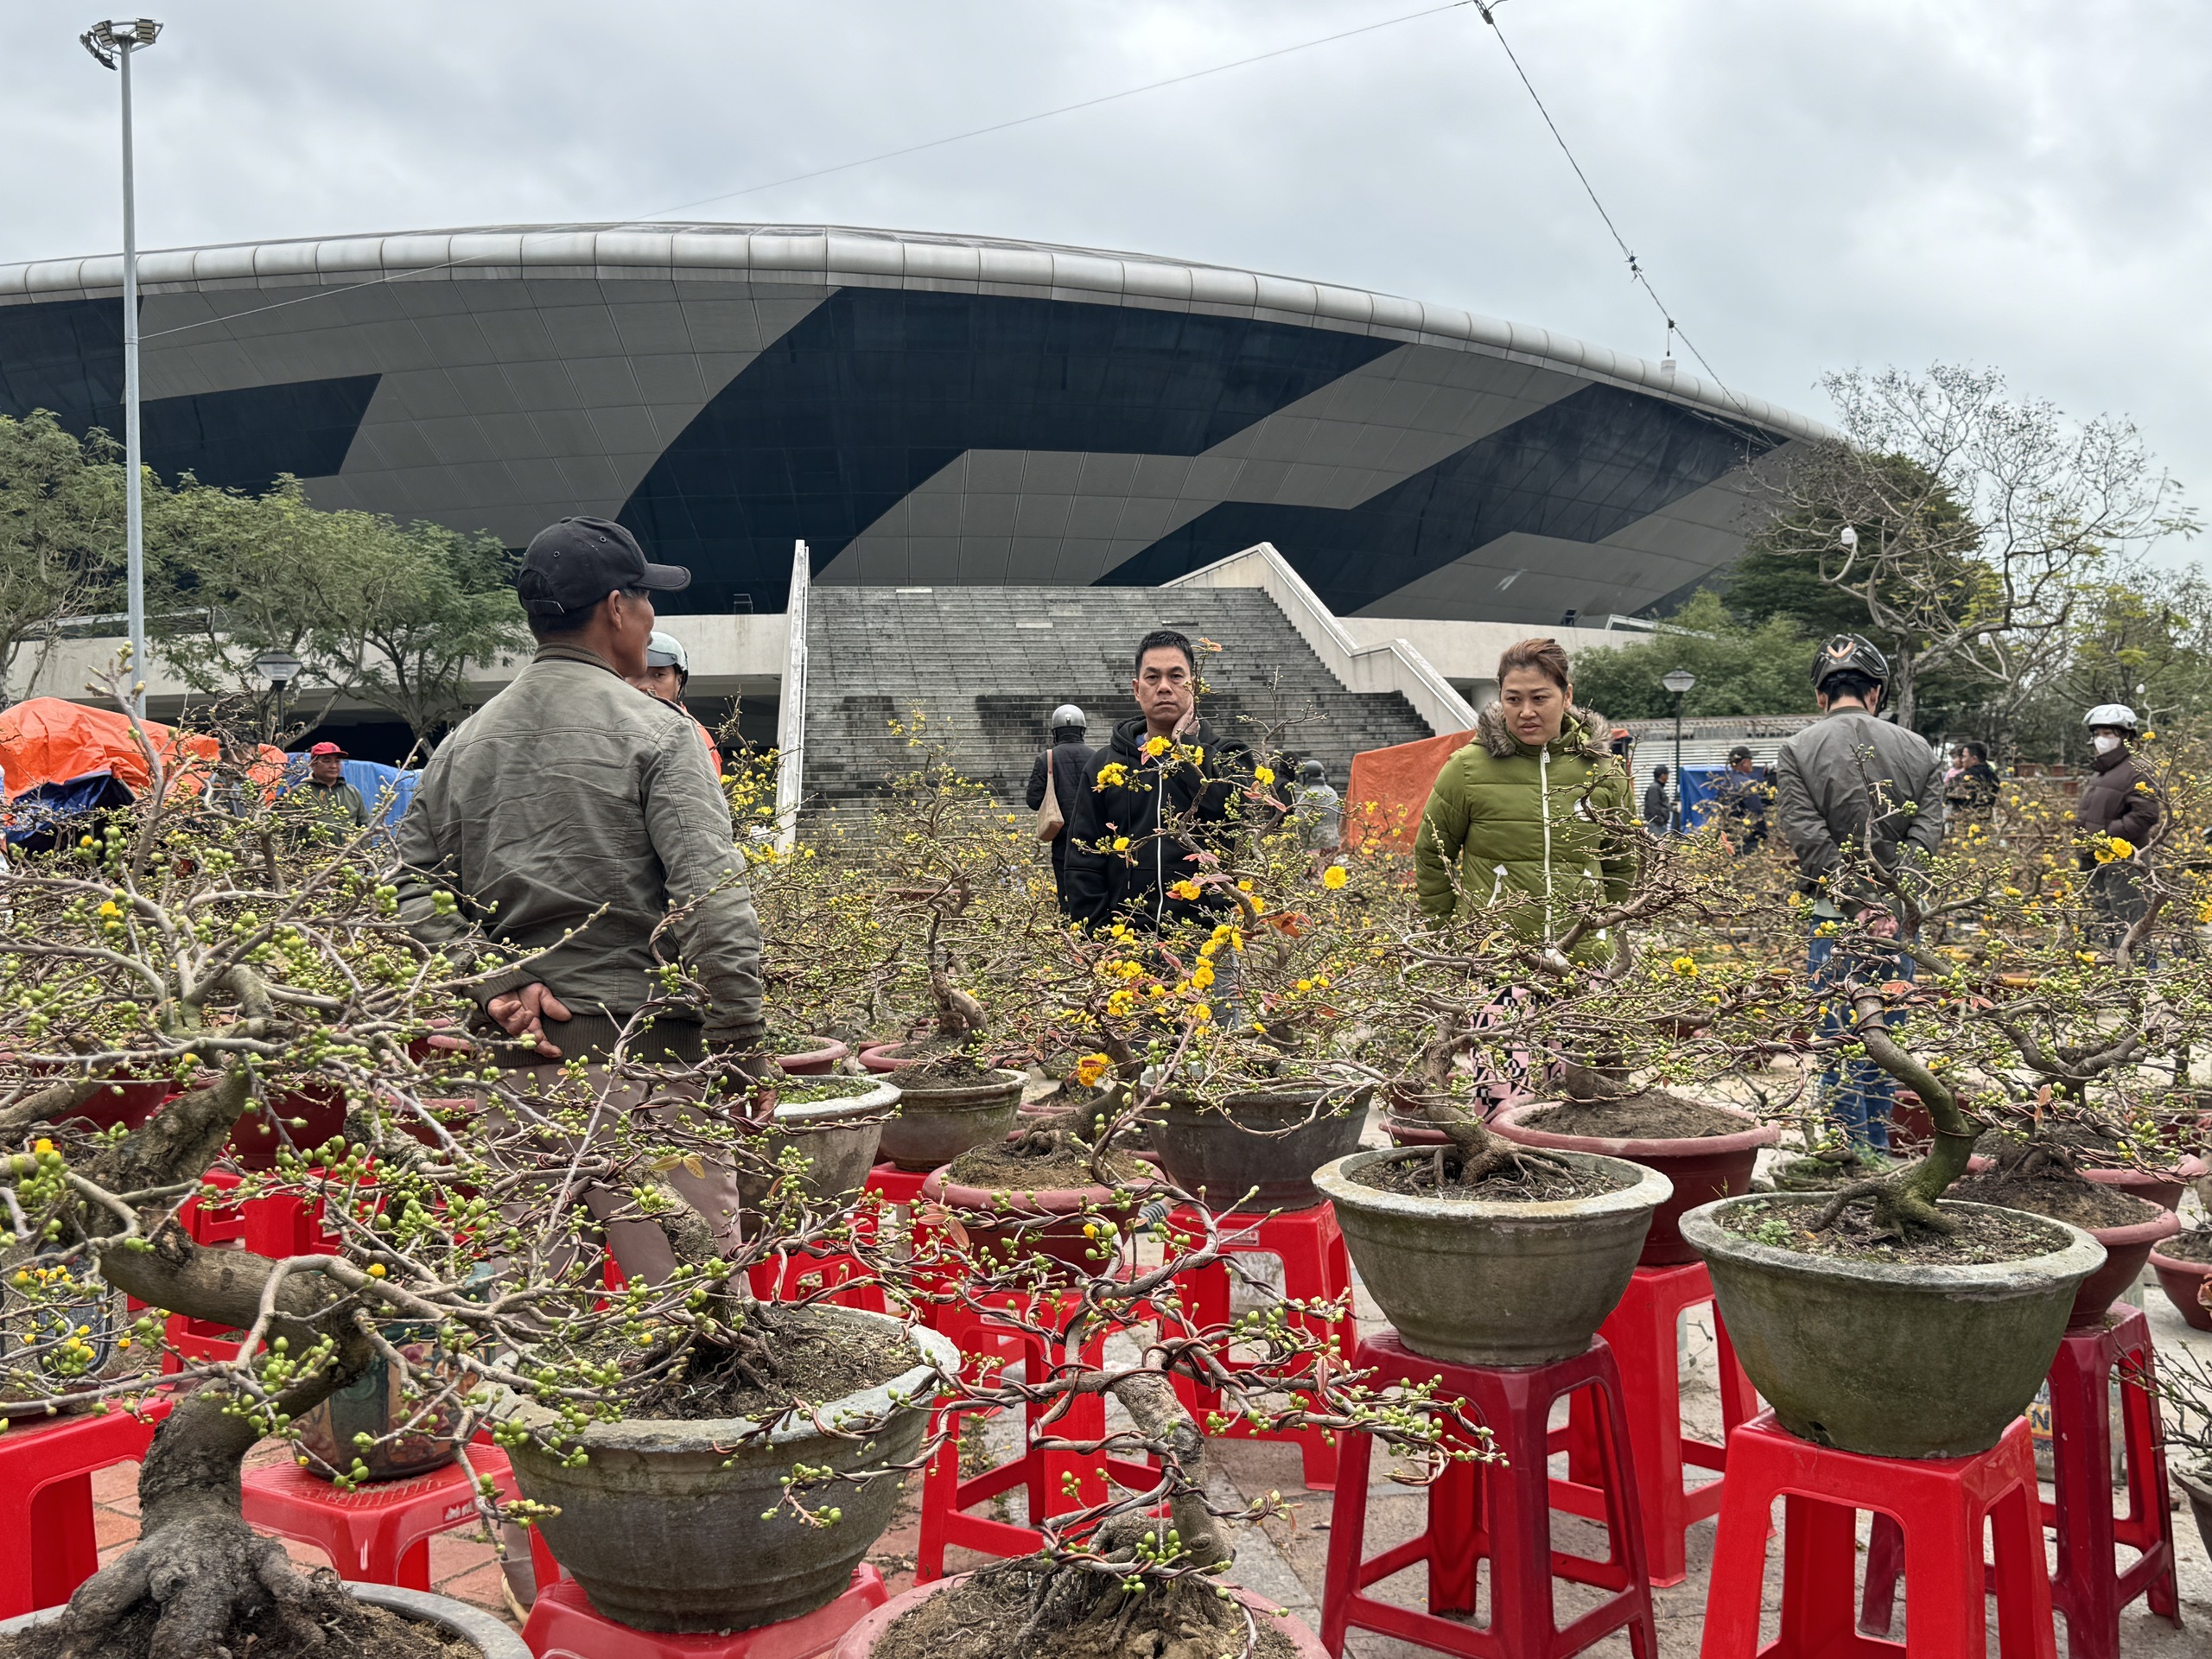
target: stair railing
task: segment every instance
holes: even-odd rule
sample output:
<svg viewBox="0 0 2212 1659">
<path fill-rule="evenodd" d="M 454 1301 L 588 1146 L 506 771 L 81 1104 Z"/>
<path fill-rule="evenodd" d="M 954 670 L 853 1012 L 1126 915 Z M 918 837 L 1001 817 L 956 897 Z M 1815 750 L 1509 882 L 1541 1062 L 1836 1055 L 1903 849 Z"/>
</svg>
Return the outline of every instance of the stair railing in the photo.
<svg viewBox="0 0 2212 1659">
<path fill-rule="evenodd" d="M 786 612 L 787 645 L 779 713 L 779 761 L 774 837 L 779 854 L 788 854 L 795 848 L 803 791 L 808 659 L 808 622 L 810 606 L 810 552 L 807 543 L 799 539 L 795 545 Z"/>
</svg>

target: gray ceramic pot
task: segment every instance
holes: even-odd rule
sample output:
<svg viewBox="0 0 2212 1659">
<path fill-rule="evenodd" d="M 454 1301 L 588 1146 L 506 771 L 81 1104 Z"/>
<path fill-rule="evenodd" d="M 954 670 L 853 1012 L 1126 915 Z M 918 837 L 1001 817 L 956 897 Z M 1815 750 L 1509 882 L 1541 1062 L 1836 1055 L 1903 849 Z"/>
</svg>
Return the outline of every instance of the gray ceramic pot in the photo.
<svg viewBox="0 0 2212 1659">
<path fill-rule="evenodd" d="M 1191 1096 L 1170 1097 L 1151 1122 L 1149 1141 L 1169 1179 L 1186 1192 L 1203 1192 L 1212 1206 L 1260 1211 L 1311 1209 L 1323 1201 L 1311 1172 L 1357 1149 L 1373 1086 L 1366 1084 L 1352 1090 L 1313 1087 L 1233 1094 L 1215 1102 Z"/>
<path fill-rule="evenodd" d="M 925 1172 L 940 1168 L 969 1148 L 1004 1138 L 1014 1127 L 1026 1077 L 1023 1072 L 1002 1069 L 991 1072 L 991 1081 L 950 1086 L 935 1086 L 927 1079 L 912 1078 L 910 1068 L 898 1074 L 900 1096 L 899 1114 L 882 1126 L 880 1153 L 902 1170 Z"/>
<path fill-rule="evenodd" d="M 958 1351 L 938 1333 L 859 1310 L 817 1306 L 820 1316 L 906 1331 L 917 1347 L 917 1366 L 886 1384 L 821 1405 L 821 1418 L 854 1428 L 874 1421 L 877 1429 L 853 1440 L 823 1433 L 810 1419 L 788 1414 L 765 1440 L 739 1441 L 759 1427 L 744 1420 L 637 1420 L 589 1426 L 581 1438 L 587 1462 L 575 1469 L 529 1444 L 510 1452 L 522 1495 L 561 1510 L 540 1522 L 548 1546 L 601 1613 L 639 1630 L 679 1632 L 747 1630 L 803 1615 L 827 1604 L 845 1590 L 852 1570 L 889 1523 L 901 1490 L 896 1477 L 840 1488 L 831 1498 L 842 1517 L 826 1529 L 805 1527 L 780 1509 L 781 1483 L 798 1464 L 850 1472 L 906 1463 L 919 1454 L 933 1392 L 932 1370 L 957 1370 Z M 511 1398 L 502 1413 L 550 1429 L 556 1414 Z"/>
<path fill-rule="evenodd" d="M 1628 1287 L 1656 1210 L 1672 1190 L 1663 1176 L 1623 1160 L 1576 1153 L 1551 1154 L 1575 1167 L 1611 1171 L 1630 1185 L 1595 1198 L 1541 1203 L 1456 1199 L 1386 1192 L 1351 1179 L 1361 1171 L 1386 1162 L 1419 1162 L 1433 1155 L 1429 1148 L 1366 1150 L 1339 1159 L 1313 1173 L 1313 1183 L 1331 1202 L 1359 1276 L 1410 1350 L 1431 1357 L 1478 1365 L 1529 1366 L 1582 1352 Z"/>
<path fill-rule="evenodd" d="M 861 1189 L 879 1156 L 880 1141 L 892 1110 L 900 1101 L 900 1090 L 887 1078 L 849 1079 L 808 1078 L 801 1088 L 850 1081 L 856 1093 L 823 1101 L 779 1103 L 774 1117 L 775 1130 L 764 1148 L 769 1159 L 779 1158 L 785 1147 L 795 1146 L 812 1164 L 804 1183 L 811 1196 L 824 1199 L 842 1197 Z M 736 1175 L 741 1198 L 748 1207 L 759 1205 L 766 1197 L 769 1182 L 745 1169 Z"/>
<path fill-rule="evenodd" d="M 1765 1244 L 1729 1230 L 1724 1219 L 1745 1205 L 1811 1213 L 1828 1201 L 1823 1195 L 1786 1193 L 1726 1198 L 1696 1209 L 1682 1217 L 1682 1234 L 1709 1263 L 1719 1311 L 1745 1370 L 1784 1428 L 1805 1440 L 1867 1455 L 1913 1459 L 1965 1457 L 1988 1450 L 2030 1403 L 2056 1355 L 2081 1282 L 2104 1264 L 2105 1250 L 2088 1232 L 2041 1217 L 2002 1211 L 2063 1233 L 2062 1247 L 2031 1259 L 1985 1265 L 1891 1265 L 1816 1256 Z M 1951 1203 L 1954 1210 L 1992 1208 Z"/>
<path fill-rule="evenodd" d="M 348 1582 L 343 1586 L 356 1600 L 448 1631 L 468 1641 L 483 1659 L 531 1659 L 531 1651 L 517 1632 L 488 1612 L 451 1599 L 397 1586 Z M 56 1606 L 0 1621 L 0 1635 L 14 1634 L 60 1618 L 67 1606 Z"/>
<path fill-rule="evenodd" d="M 2212 1554 L 2212 1464 L 2192 1466 L 2171 1466 L 2170 1472 L 2173 1483 L 2183 1493 L 2192 1511 L 2201 1540 L 2208 1554 Z"/>
</svg>

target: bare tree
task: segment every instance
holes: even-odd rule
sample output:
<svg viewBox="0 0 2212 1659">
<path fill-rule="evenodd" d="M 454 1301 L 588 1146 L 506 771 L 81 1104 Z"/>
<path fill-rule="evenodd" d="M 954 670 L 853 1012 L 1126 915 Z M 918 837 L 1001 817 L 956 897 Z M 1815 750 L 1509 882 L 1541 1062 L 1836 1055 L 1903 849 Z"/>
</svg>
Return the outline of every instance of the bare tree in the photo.
<svg viewBox="0 0 2212 1659">
<path fill-rule="evenodd" d="M 1830 374 L 1822 382 L 1840 416 L 1841 438 L 1810 445 L 1765 482 L 1768 548 L 1803 560 L 1824 583 L 1864 602 L 1871 628 L 1897 645 L 1889 696 L 1900 724 L 1913 722 L 1916 681 L 1934 670 L 1961 671 L 2005 692 L 2069 626 L 2086 585 L 2097 581 L 2106 559 L 2197 528 L 2173 480 L 2157 467 L 2133 423 L 2109 416 L 2073 424 L 2050 402 L 2011 400 L 2002 373 L 1938 363 L 1920 377 L 1893 369 Z"/>
</svg>

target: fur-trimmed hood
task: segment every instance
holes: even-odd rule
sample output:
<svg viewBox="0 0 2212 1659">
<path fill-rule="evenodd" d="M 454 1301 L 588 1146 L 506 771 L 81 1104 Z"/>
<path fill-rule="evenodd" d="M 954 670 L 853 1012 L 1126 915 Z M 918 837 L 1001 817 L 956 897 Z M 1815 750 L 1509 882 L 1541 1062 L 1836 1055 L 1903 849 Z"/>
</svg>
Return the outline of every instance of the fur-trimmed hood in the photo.
<svg viewBox="0 0 2212 1659">
<path fill-rule="evenodd" d="M 1550 746 L 1554 754 L 1574 754 L 1594 762 L 1606 758 L 1610 751 L 1594 738 L 1602 723 L 1596 714 L 1582 706 L 1571 704 L 1564 719 L 1560 737 Z M 1501 702 L 1493 701 L 1479 714 L 1475 739 L 1493 758 L 1503 760 L 1522 752 L 1524 747 L 1507 726 Z"/>
</svg>

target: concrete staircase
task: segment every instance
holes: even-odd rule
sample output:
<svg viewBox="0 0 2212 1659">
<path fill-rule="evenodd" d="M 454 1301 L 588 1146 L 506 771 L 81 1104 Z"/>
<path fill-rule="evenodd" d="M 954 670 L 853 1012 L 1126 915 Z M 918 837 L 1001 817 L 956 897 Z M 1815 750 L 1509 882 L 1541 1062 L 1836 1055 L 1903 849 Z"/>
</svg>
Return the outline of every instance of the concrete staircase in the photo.
<svg viewBox="0 0 2212 1659">
<path fill-rule="evenodd" d="M 1129 688 L 1135 641 L 1154 627 L 1169 626 L 1223 647 L 1217 653 L 1199 645 L 1204 715 L 1218 732 L 1255 744 L 1272 729 L 1274 748 L 1322 760 L 1340 789 L 1354 752 L 1427 737 L 1431 731 L 1402 695 L 1347 691 L 1265 592 L 1252 588 L 904 588 L 819 584 L 811 588 L 804 788 L 809 817 L 861 812 L 917 760 L 893 725 L 921 715 L 924 731 L 950 751 L 965 775 L 988 785 L 997 798 L 1019 810 L 1032 763 L 1049 739 L 1045 722 L 1053 707 L 1071 701 L 1089 713 L 1093 746 L 1105 742 L 1115 722 L 1135 712 Z"/>
</svg>

